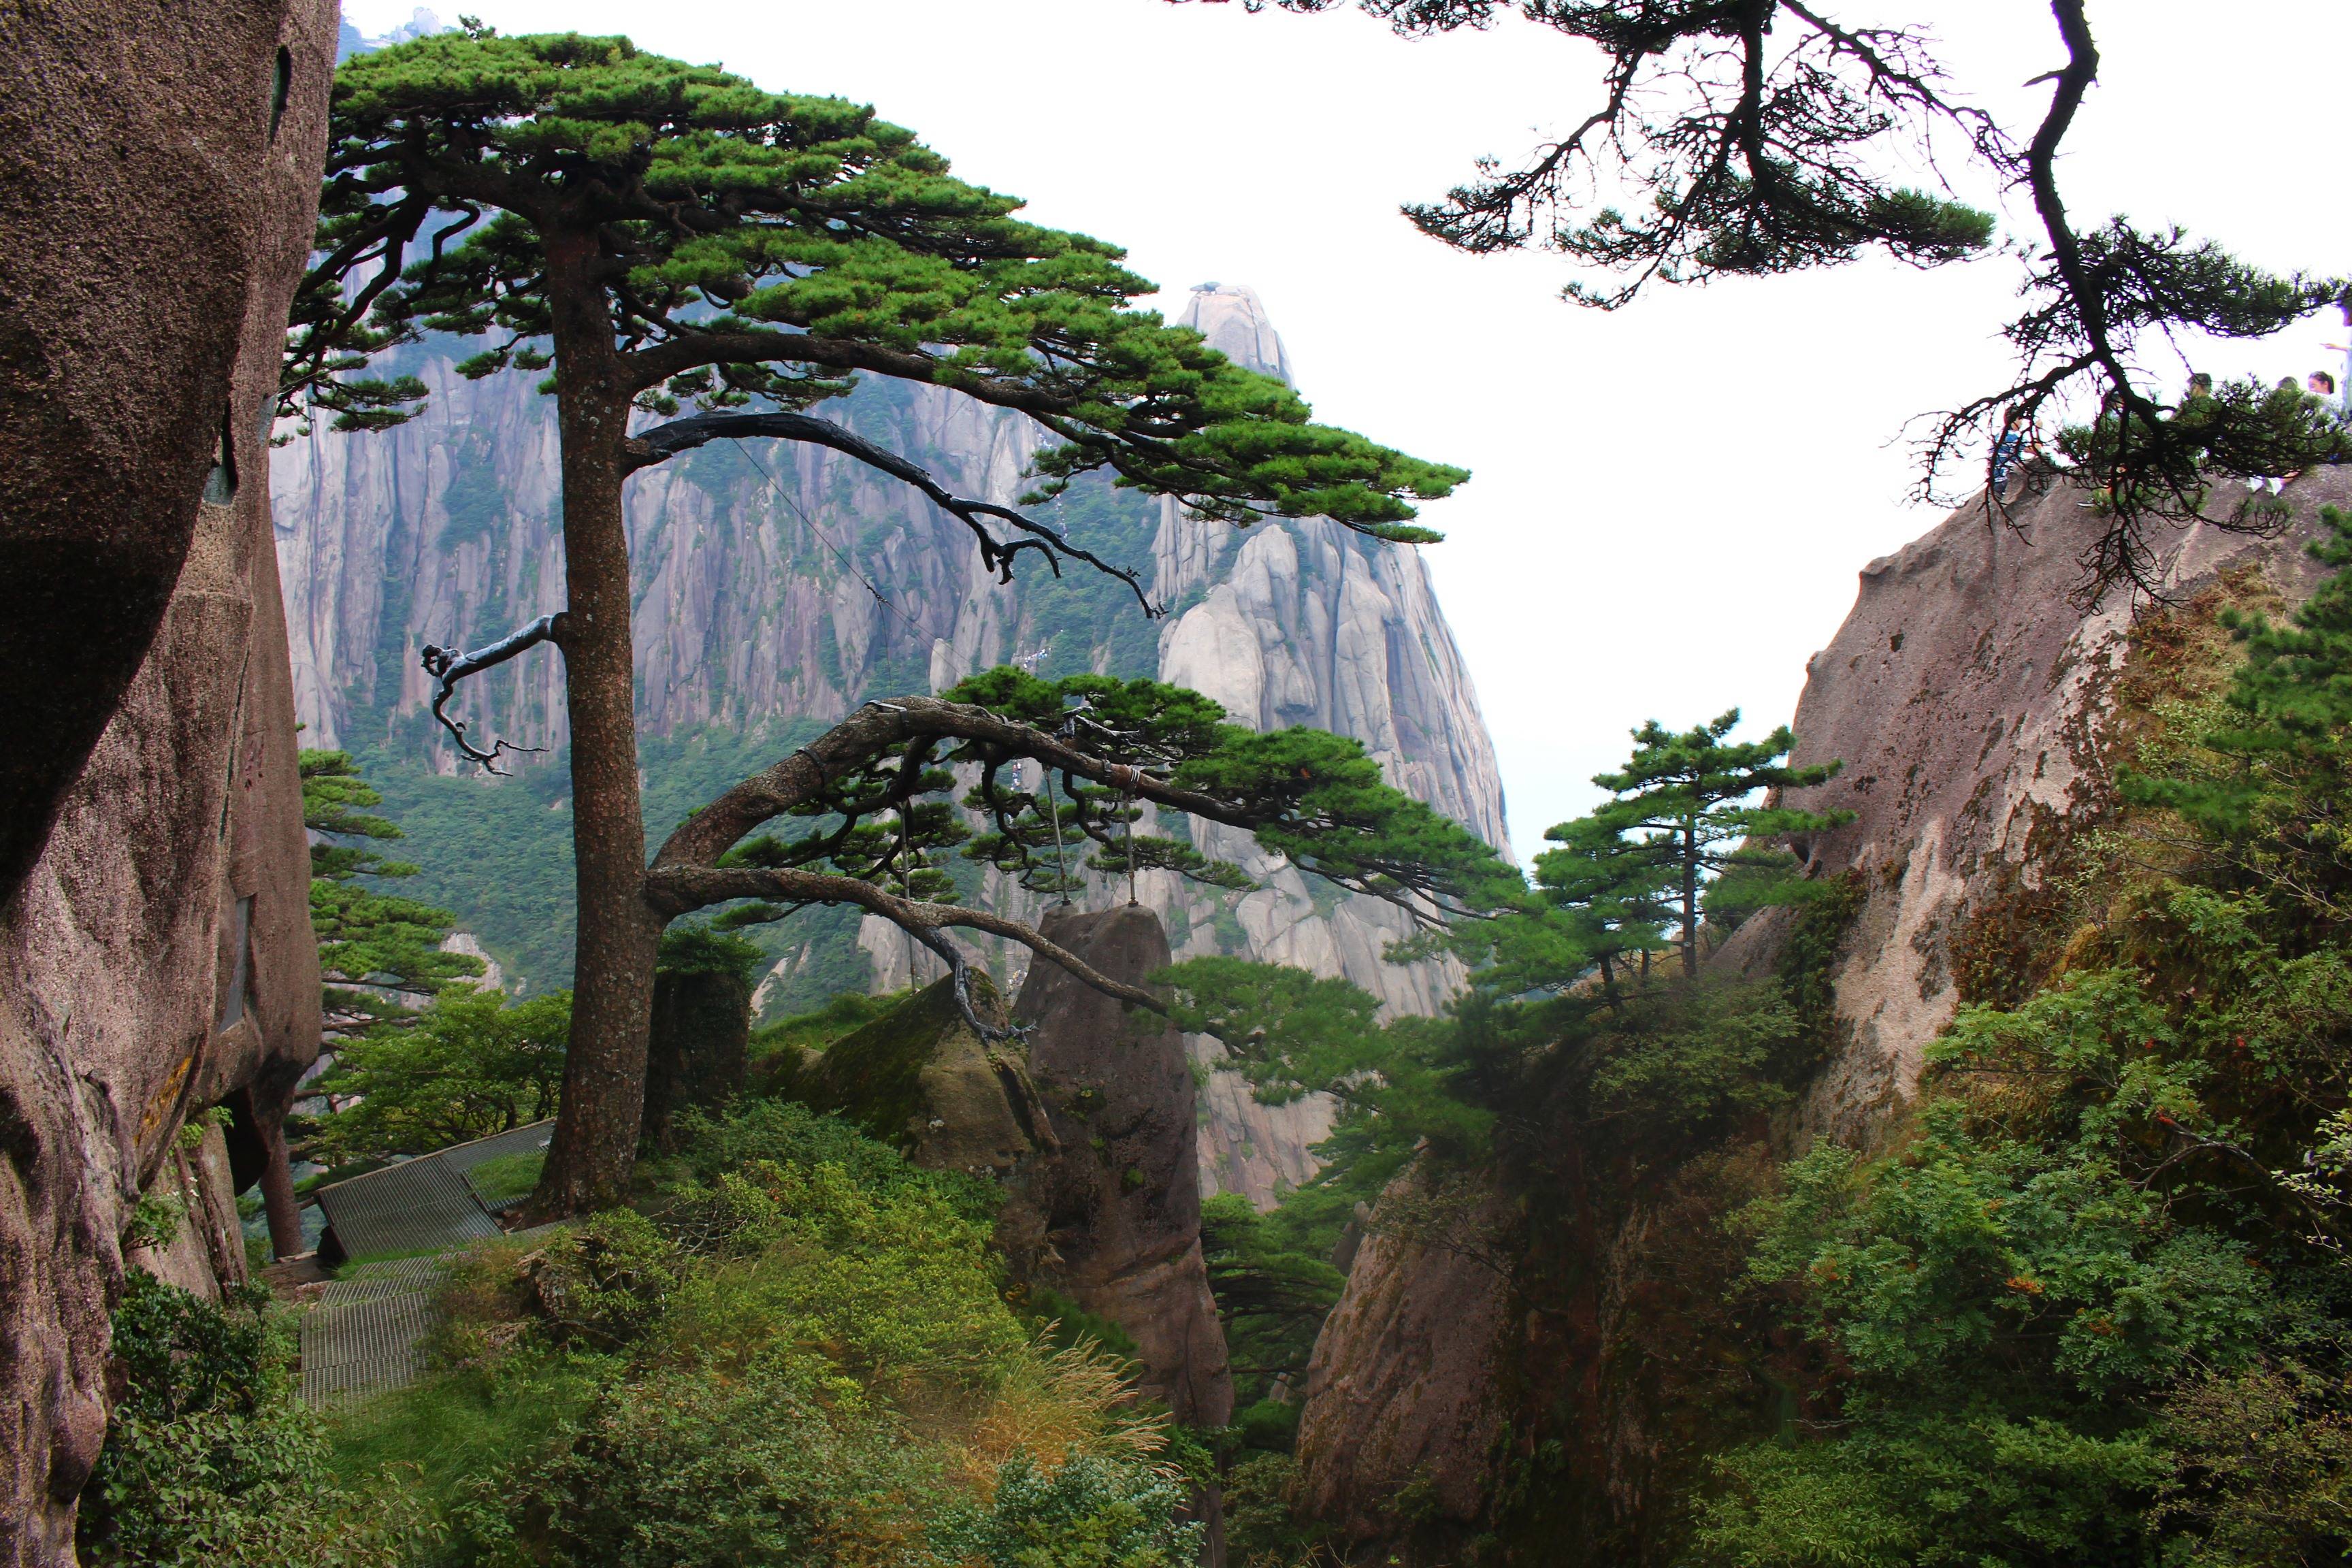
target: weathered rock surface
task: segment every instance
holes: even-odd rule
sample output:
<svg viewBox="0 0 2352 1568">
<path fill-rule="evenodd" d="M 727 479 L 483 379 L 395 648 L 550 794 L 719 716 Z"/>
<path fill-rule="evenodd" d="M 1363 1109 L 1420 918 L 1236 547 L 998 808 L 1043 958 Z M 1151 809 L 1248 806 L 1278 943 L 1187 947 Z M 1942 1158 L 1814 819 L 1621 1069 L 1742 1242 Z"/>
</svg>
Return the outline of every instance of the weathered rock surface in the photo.
<svg viewBox="0 0 2352 1568">
<path fill-rule="evenodd" d="M 816 1109 L 840 1112 L 877 1138 L 899 1144 L 918 1165 L 1007 1180 L 1030 1170 L 1057 1148 L 1018 1042 L 982 1040 L 954 1004 L 950 981 L 942 978 L 885 1016 L 841 1039 L 790 1078 L 791 1092 Z M 1026 1215 L 1008 1215 L 1007 1249 L 1019 1268 L 1034 1267 L 1042 1243 L 1042 1226 Z M 983 977 L 974 977 L 975 1008 L 1000 1026 L 1006 1016 L 1003 1002 Z"/>
<path fill-rule="evenodd" d="M 1087 1311 L 1113 1321 L 1135 1340 L 1151 1387 L 1182 1423 L 1218 1426 L 1231 1418 L 1234 1393 L 1223 1336 L 1202 1256 L 1193 1084 L 1181 1037 L 1163 1022 L 1092 990 L 1051 963 L 1033 964 L 1013 1008 L 1016 1020 L 1031 1027 L 1028 1064 L 1061 1153 L 1030 1189 L 1042 1218 L 1045 1272 Z M 1168 964 L 1170 949 L 1157 917 L 1140 907 L 1124 906 L 1091 915 L 1063 907 L 1045 917 L 1044 933 L 1110 978 L 1137 984 Z"/>
<path fill-rule="evenodd" d="M 1313 1351 L 1297 1436 L 1299 1510 L 1357 1540 L 1391 1538 L 1412 1523 L 1470 1524 L 1481 1519 L 1491 1489 L 1490 1458 L 1507 1412 L 1497 1384 L 1511 1292 L 1507 1267 L 1494 1245 L 1507 1225 L 1504 1201 L 1483 1181 L 1441 1192 L 1418 1164 L 1391 1182 L 1356 1254 L 1341 1300 L 1328 1319 Z M 1400 1495 L 1412 1487 L 1419 1496 L 1411 1520 L 1400 1518 Z"/>
<path fill-rule="evenodd" d="M 11 9 L 0 68 L 0 416 L 12 435 L 12 458 L 0 471 L 0 579 L 11 586 L 10 612 L 0 619 L 0 710 L 9 714 L 10 743 L 0 754 L 0 905 L 13 894 L 47 837 L 58 809 L 154 640 L 198 522 L 199 499 L 228 441 L 228 472 L 263 475 L 249 387 L 231 378 L 254 307 L 284 309 L 276 221 L 316 200 L 317 125 L 279 109 L 285 92 L 323 104 L 321 77 L 279 80 L 278 53 L 291 22 L 314 9 L 298 0 L 232 0 L 203 8 L 64 3 Z"/>
<path fill-rule="evenodd" d="M 190 1181 L 174 1138 L 192 1110 L 232 1100 L 248 1153 L 269 1142 L 294 1079 L 318 1049 L 319 972 L 309 917 L 291 689 L 270 532 L 262 415 L 274 393 L 288 302 L 310 240 L 336 20 L 332 7 L 301 0 L 202 9 L 98 6 L 70 1 L 14 17 L 1 95 L 0 297 L 7 300 L 0 392 L 25 451 L 5 482 L 6 578 L 32 597 L 6 620 L 9 674 L 55 685 L 34 700 L 9 688 L 9 709 L 45 728 L 18 732 L 16 748 L 74 759 L 45 842 L 0 921 L 0 1563 L 70 1563 L 74 1503 L 104 1436 L 108 1314 L 123 1278 L 122 1236 L 136 1198 Z M 12 830 L 46 816 L 44 801 L 15 794 L 0 808 Z M 204 1173 L 188 1237 L 203 1242 L 217 1180 Z M 201 1171 L 211 1173 L 225 1151 L 208 1131 Z"/>
<path fill-rule="evenodd" d="M 644 729 L 655 736 L 784 736 L 794 722 L 835 721 L 865 699 L 942 686 L 1020 655 L 1042 654 L 1046 674 L 1083 668 L 1194 683 L 1252 725 L 1313 724 L 1361 739 L 1398 784 L 1504 844 L 1500 779 L 1468 677 L 1415 552 L 1366 542 L 1325 521 L 1268 522 L 1248 532 L 1183 518 L 1176 506 L 1101 490 L 1064 521 L 1110 557 L 1147 568 L 1152 596 L 1173 613 L 1155 628 L 1115 584 L 1098 595 L 1029 575 L 1007 588 L 982 569 L 964 530 L 908 490 L 830 452 L 787 445 L 717 445 L 638 475 L 628 494 Z M 467 383 L 427 344 L 386 368 L 415 372 L 434 389 L 421 418 L 377 436 L 318 434 L 278 449 L 273 471 L 302 716 L 316 744 L 401 743 L 457 769 L 417 720 L 429 694 L 415 650 L 425 642 L 476 644 L 561 605 L 562 579 L 552 406 L 522 374 Z M 1443 964 L 1387 965 L 1381 950 L 1406 931 L 1388 906 L 1317 888 L 1223 832 L 1208 847 L 1261 877 L 1262 890 L 1236 900 L 1159 876 L 1139 890 L 1171 930 L 1179 956 L 1230 952 L 1347 976 L 1404 1013 L 1435 1012 L 1454 980 Z M 868 386 L 831 411 L 866 435 L 920 461 L 964 493 L 1013 501 L 1042 431 L 935 387 Z M 1239 1094 L 1215 1094 L 1202 1173 L 1213 1191 L 1243 1191 L 1263 1204 L 1313 1166 L 1304 1151 L 1328 1120 L 1321 1104 L 1269 1112 Z M 521 743 L 561 747 L 565 736 L 559 659 L 530 657 L 468 683 L 476 724 Z M 1227 284 L 1196 291 L 1179 320 L 1245 364 L 1289 376 L 1281 340 L 1252 291 Z M 869 921 L 859 934 L 877 992 L 936 977 L 937 962 L 885 922 Z M 498 948 L 498 936 L 458 884 L 420 887 Z M 1000 879 L 988 881 L 990 907 L 1033 918 L 1042 910 Z M 1017 985 L 1026 953 L 991 949 L 1000 979 Z M 811 960 L 804 942 L 779 955 L 779 978 Z M 1079 900 L 1097 909 L 1127 895 L 1106 885 Z"/>
<path fill-rule="evenodd" d="M 2041 858 L 2113 799 L 2105 724 L 2141 600 L 2117 590 L 2086 610 L 2070 601 L 2082 578 L 2077 560 L 2097 524 L 2081 489 L 2061 483 L 2022 513 L 2023 536 L 1989 525 L 1980 505 L 1963 508 L 1926 536 L 1863 569 L 1856 605 L 1828 647 L 1812 658 L 1795 721 L 1800 764 L 1843 759 L 1843 773 L 1795 803 L 1854 810 L 1856 821 L 1802 847 L 1817 873 L 1860 872 L 1869 891 L 1836 978 L 1837 1013 L 1852 1032 L 1810 1098 L 1808 1126 L 1862 1142 L 1916 1089 L 1925 1049 L 1958 1002 L 1954 947 L 1971 914 L 2041 878 Z M 2321 468 L 2286 489 L 2294 525 L 2268 540 L 2200 525 L 2165 531 L 2157 541 L 2167 597 L 2186 600 L 2226 573 L 2256 570 L 2290 603 L 2305 596 L 2324 569 L 2305 553 L 2322 503 L 2352 504 L 2352 469 Z M 1751 963 L 1776 929 L 1770 922 L 1735 937 L 1727 962 Z"/>
<path fill-rule="evenodd" d="M 1225 1053 L 1223 1044 L 1209 1036 L 1187 1036 L 1186 1042 L 1194 1060 L 1211 1070 L 1199 1093 L 1201 1128 L 1199 1155 L 1202 1196 L 1240 1193 L 1262 1209 L 1272 1207 L 1281 1194 L 1313 1178 L 1321 1166 L 1310 1150 L 1331 1133 L 1337 1105 L 1328 1095 L 1315 1094 L 1274 1106 L 1258 1102 L 1248 1081 L 1238 1073 L 1213 1070 Z"/>
<path fill-rule="evenodd" d="M 714 1112 L 742 1090 L 746 1077 L 751 990 L 739 974 L 708 969 L 656 972 L 642 1122 L 643 1137 L 657 1148 L 669 1148 L 677 1117 L 689 1110 Z"/>
<path fill-rule="evenodd" d="M 161 1173 L 150 1187 L 150 1195 L 173 1202 L 181 1212 L 168 1240 L 160 1246 L 131 1246 L 125 1260 L 167 1282 L 208 1299 L 219 1300 L 224 1287 L 244 1283 L 248 1274 L 227 1142 L 220 1128 L 206 1123 L 194 1150 L 175 1145 Z"/>
<path fill-rule="evenodd" d="M 1182 1422 L 1214 1426 L 1231 1418 L 1233 1391 L 1224 1342 L 1202 1256 L 1194 1088 L 1182 1037 L 1150 1015 L 1135 1015 L 1047 963 L 1033 966 L 1009 1016 L 1028 1030 L 1025 1039 L 984 1040 L 963 1020 L 946 978 L 775 1079 L 785 1092 L 900 1145 L 918 1164 L 996 1178 L 1008 1193 L 997 1234 L 1018 1275 L 1051 1287 L 1133 1338 L 1150 1388 Z M 1168 964 L 1166 936 L 1150 910 L 1124 905 L 1097 914 L 1060 907 L 1045 916 L 1045 932 L 1108 976 L 1136 984 Z M 976 976 L 974 1004 L 985 1018 L 1008 1017 L 995 989 Z"/>
</svg>

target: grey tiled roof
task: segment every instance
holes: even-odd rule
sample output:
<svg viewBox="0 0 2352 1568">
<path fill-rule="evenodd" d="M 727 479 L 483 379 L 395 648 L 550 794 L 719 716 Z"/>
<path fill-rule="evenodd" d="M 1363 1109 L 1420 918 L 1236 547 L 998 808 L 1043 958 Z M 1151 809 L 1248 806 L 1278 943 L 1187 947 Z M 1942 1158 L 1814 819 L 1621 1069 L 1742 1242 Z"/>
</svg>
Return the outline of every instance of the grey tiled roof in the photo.
<svg viewBox="0 0 2352 1568">
<path fill-rule="evenodd" d="M 317 1303 L 303 1317 L 300 1332 L 302 1398 L 314 1407 L 357 1395 L 400 1387 L 413 1381 L 420 1368 L 422 1342 L 437 1319 L 432 1294 L 442 1275 L 438 1258 L 412 1258 L 361 1267 L 350 1278 L 329 1282 Z"/>
<path fill-rule="evenodd" d="M 489 1159 L 542 1150 L 549 1146 L 554 1125 L 552 1119 L 524 1125 L 510 1131 L 439 1151 L 438 1157 L 464 1173 Z"/>
<path fill-rule="evenodd" d="M 474 1169 L 490 1160 L 547 1150 L 554 1127 L 553 1120 L 546 1120 L 441 1151 L 436 1156 L 464 1174 L 484 1205 L 497 1212 L 519 1205 L 526 1194 L 486 1188 L 474 1179 Z"/>
<path fill-rule="evenodd" d="M 313 1405 L 404 1386 L 421 1372 L 422 1344 L 438 1317 L 433 1297 L 445 1271 L 443 1255 L 501 1232 L 468 1174 L 485 1161 L 545 1148 L 552 1123 L 540 1122 L 321 1187 L 316 1199 L 345 1258 L 383 1259 L 352 1267 L 343 1278 L 330 1282 L 303 1319 L 300 1331 L 302 1397 Z M 541 1236 L 556 1228 L 548 1225 L 520 1235 Z"/>
<path fill-rule="evenodd" d="M 499 1235 L 499 1228 L 458 1169 L 436 1153 L 319 1188 L 316 1196 L 343 1256 L 354 1259 L 446 1250 L 478 1238 Z"/>
</svg>

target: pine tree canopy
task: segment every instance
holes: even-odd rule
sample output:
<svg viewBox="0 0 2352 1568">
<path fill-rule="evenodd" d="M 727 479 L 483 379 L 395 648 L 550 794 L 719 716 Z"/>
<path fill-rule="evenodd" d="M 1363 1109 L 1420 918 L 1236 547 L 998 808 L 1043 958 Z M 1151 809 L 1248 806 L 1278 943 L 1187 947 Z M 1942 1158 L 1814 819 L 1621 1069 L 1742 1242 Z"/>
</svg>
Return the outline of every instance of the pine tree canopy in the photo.
<svg viewBox="0 0 2352 1568">
<path fill-rule="evenodd" d="M 1759 862 L 1770 853 L 1746 841 L 1825 829 L 1852 815 L 1814 814 L 1775 805 L 1744 805 L 1757 791 L 1811 787 L 1825 782 L 1840 772 L 1841 763 L 1799 768 L 1782 763 L 1796 742 L 1786 725 L 1757 742 L 1727 743 L 1724 739 L 1739 721 L 1738 709 L 1679 734 L 1651 720 L 1632 733 L 1636 748 L 1623 769 L 1595 775 L 1593 783 L 1616 795 L 1589 819 L 1608 836 L 1641 835 L 1634 844 L 1679 865 L 1687 841 L 1700 868 L 1712 874 Z"/>
<path fill-rule="evenodd" d="M 1617 963 L 1632 955 L 1661 951 L 1669 945 L 1664 933 L 1677 916 L 1673 892 L 1679 880 L 1678 866 L 1653 843 L 1628 841 L 1618 817 L 1605 811 L 1552 826 L 1544 837 L 1557 847 L 1537 855 L 1534 864 L 1534 894 L 1520 915 L 1497 921 L 1479 935 L 1491 945 L 1475 956 L 1486 961 L 1476 978 L 1483 989 L 1512 996 L 1532 990 L 1566 988 L 1597 967 L 1609 999 L 1616 1000 Z"/>
<path fill-rule="evenodd" d="M 1622 953 L 1655 948 L 1664 924 L 1679 923 L 1685 973 L 1696 975 L 1702 899 L 1714 889 L 1736 888 L 1738 904 L 1748 908 L 1797 898 L 1795 857 L 1773 842 L 1791 835 L 1827 830 L 1853 818 L 1852 812 L 1811 813 L 1780 805 L 1775 793 L 1748 805 L 1757 793 L 1808 788 L 1834 777 L 1842 763 L 1793 768 L 1783 762 L 1796 742 L 1786 725 L 1756 742 L 1727 742 L 1740 716 L 1737 709 L 1680 733 L 1652 720 L 1632 733 L 1636 747 L 1624 767 L 1592 779 L 1614 797 L 1586 816 L 1551 828 L 1545 837 L 1563 847 L 1538 858 L 1537 933 L 1505 931 L 1499 947 L 1507 977 L 1515 942 L 1529 949 L 1524 958 L 1559 966 L 1564 951 L 1581 946 L 1614 997 L 1611 962 Z"/>
<path fill-rule="evenodd" d="M 1154 287 L 1125 268 L 1116 247 L 1018 219 L 1018 200 L 952 177 L 946 159 L 866 108 L 831 98 L 770 93 L 738 77 L 640 51 L 625 37 L 506 37 L 475 26 L 352 58 L 338 70 L 317 265 L 298 301 L 285 385 L 289 414 L 308 402 L 334 413 L 338 428 L 372 427 L 404 418 L 425 390 L 416 382 L 350 379 L 373 353 L 431 331 L 496 339 L 459 368 L 468 376 L 543 367 L 566 281 L 583 281 L 606 310 L 628 391 L 644 410 L 799 409 L 847 391 L 861 372 L 936 384 L 1031 416 L 1059 438 L 1035 459 L 1035 501 L 1090 471 L 1184 500 L 1200 514 L 1245 524 L 1267 515 L 1322 515 L 1384 539 L 1418 542 L 1436 536 L 1409 524 L 1419 500 L 1444 496 L 1467 476 L 1311 421 L 1307 405 L 1283 383 L 1234 364 L 1193 334 L 1126 304 Z"/>
<path fill-rule="evenodd" d="M 331 1037 L 346 1037 L 413 1017 L 408 1003 L 431 998 L 457 981 L 482 974 L 482 960 L 441 948 L 457 923 L 453 913 L 380 889 L 361 879 L 398 879 L 416 875 L 416 866 L 391 860 L 353 839 L 385 841 L 405 837 L 397 825 L 371 810 L 383 803 L 346 752 L 305 750 L 298 757 L 306 826 L 320 837 L 311 845 L 310 912 L 326 979 L 326 1029 Z"/>
<path fill-rule="evenodd" d="M 2262 339 L 2348 297 L 2346 278 L 2252 267 L 2215 242 L 2118 216 L 2087 223 L 2068 208 L 2060 182 L 2066 140 L 2102 67 L 2087 0 L 2051 0 L 2041 21 L 2019 16 L 2058 68 L 2025 85 L 2049 84 L 2049 105 L 2032 127 L 2006 125 L 1949 71 L 1931 16 L 1848 24 L 1807 0 L 1353 0 L 1404 37 L 1425 37 L 1515 17 L 1597 50 L 1592 87 L 1523 159 L 1481 159 L 1475 178 L 1404 212 L 1426 234 L 1472 253 L 1548 248 L 1577 268 L 1563 292 L 1576 302 L 1618 310 L 1649 288 L 1843 265 L 1873 252 L 1924 268 L 2001 253 L 2021 262 L 2023 309 L 2002 331 L 2019 354 L 2011 380 L 1937 417 L 1924 440 L 1918 499 L 1945 499 L 1939 476 L 1958 458 L 1989 482 L 1995 457 L 1985 438 L 2011 407 L 2068 426 L 2066 447 L 2100 498 L 2101 535 L 2084 557 L 2090 595 L 2120 580 L 2154 591 L 2161 585 L 2151 521 L 2264 532 L 2274 520 L 2208 476 L 2274 477 L 2352 458 L 2352 443 L 2332 419 L 2310 419 L 2251 380 L 2225 385 L 2195 419 L 2147 367 L 2172 361 L 2176 335 Z M 1971 204 L 2013 193 L 2028 230 L 1998 245 L 1994 215 Z M 1248 0 L 1248 8 L 1318 12 L 1347 8 L 1349 0 Z M 1998 487 L 1987 484 L 1987 511 L 2005 510 Z"/>
<path fill-rule="evenodd" d="M 1301 727 L 1261 734 L 1226 722 L 1221 706 L 1193 691 L 1153 681 L 1085 675 L 1048 681 L 1006 666 L 974 676 L 934 699 L 901 699 L 846 722 L 811 749 L 822 758 L 823 787 L 766 809 L 809 826 L 721 844 L 721 828 L 701 848 L 721 870 L 812 871 L 882 887 L 923 900 L 955 890 L 950 848 L 1047 893 L 1072 890 L 1082 854 L 1100 872 L 1160 868 L 1227 889 L 1251 885 L 1238 868 L 1206 858 L 1186 838 L 1133 829 L 1147 802 L 1174 828 L 1188 816 L 1248 831 L 1260 848 L 1347 889 L 1385 899 L 1437 930 L 1507 908 L 1524 890 L 1519 875 L 1477 836 L 1390 785 L 1358 741 Z M 721 928 L 778 918 L 799 902 L 787 896 L 731 909 L 717 920 Z M 959 766 L 977 767 L 961 804 L 987 826 L 975 836 L 951 806 Z M 688 839 L 705 831 L 696 821 L 679 831 Z"/>
</svg>

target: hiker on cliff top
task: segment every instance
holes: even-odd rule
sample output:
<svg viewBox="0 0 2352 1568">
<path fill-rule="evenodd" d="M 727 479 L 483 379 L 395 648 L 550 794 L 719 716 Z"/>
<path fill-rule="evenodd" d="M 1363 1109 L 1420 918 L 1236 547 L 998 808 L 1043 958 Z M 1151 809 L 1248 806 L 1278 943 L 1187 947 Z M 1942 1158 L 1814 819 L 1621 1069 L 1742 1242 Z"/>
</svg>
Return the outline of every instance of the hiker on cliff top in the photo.
<svg viewBox="0 0 2352 1568">
<path fill-rule="evenodd" d="M 2037 432 L 2022 404 L 2011 404 L 2005 412 L 2001 428 L 1994 442 L 1990 478 L 1991 491 L 1998 497 L 2005 495 L 2008 478 L 2026 458 L 2038 455 L 2040 447 Z"/>
<path fill-rule="evenodd" d="M 2332 373 L 2316 369 L 2305 378 L 2305 393 L 2316 403 L 2325 416 L 2336 423 L 2347 423 L 2346 405 L 2339 400 L 2337 384 Z"/>
<path fill-rule="evenodd" d="M 2352 424 L 2352 295 L 2348 295 L 2338 303 L 2345 328 L 2345 342 L 2324 343 L 2320 347 L 2345 354 L 2345 374 L 2341 385 L 2342 399 L 2339 405 L 2340 416 Z"/>
</svg>

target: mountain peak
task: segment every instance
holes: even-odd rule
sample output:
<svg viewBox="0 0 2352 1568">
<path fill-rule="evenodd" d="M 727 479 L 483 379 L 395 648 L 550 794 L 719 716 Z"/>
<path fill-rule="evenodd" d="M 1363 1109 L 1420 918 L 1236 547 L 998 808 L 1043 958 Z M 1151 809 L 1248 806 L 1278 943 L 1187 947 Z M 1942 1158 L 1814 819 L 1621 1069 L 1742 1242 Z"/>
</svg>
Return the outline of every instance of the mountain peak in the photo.
<svg viewBox="0 0 2352 1568">
<path fill-rule="evenodd" d="M 1236 363 L 1296 385 L 1296 381 L 1283 343 L 1255 290 L 1245 285 L 1213 282 L 1194 286 L 1188 303 L 1173 323 L 1198 331 L 1213 347 Z"/>
</svg>

